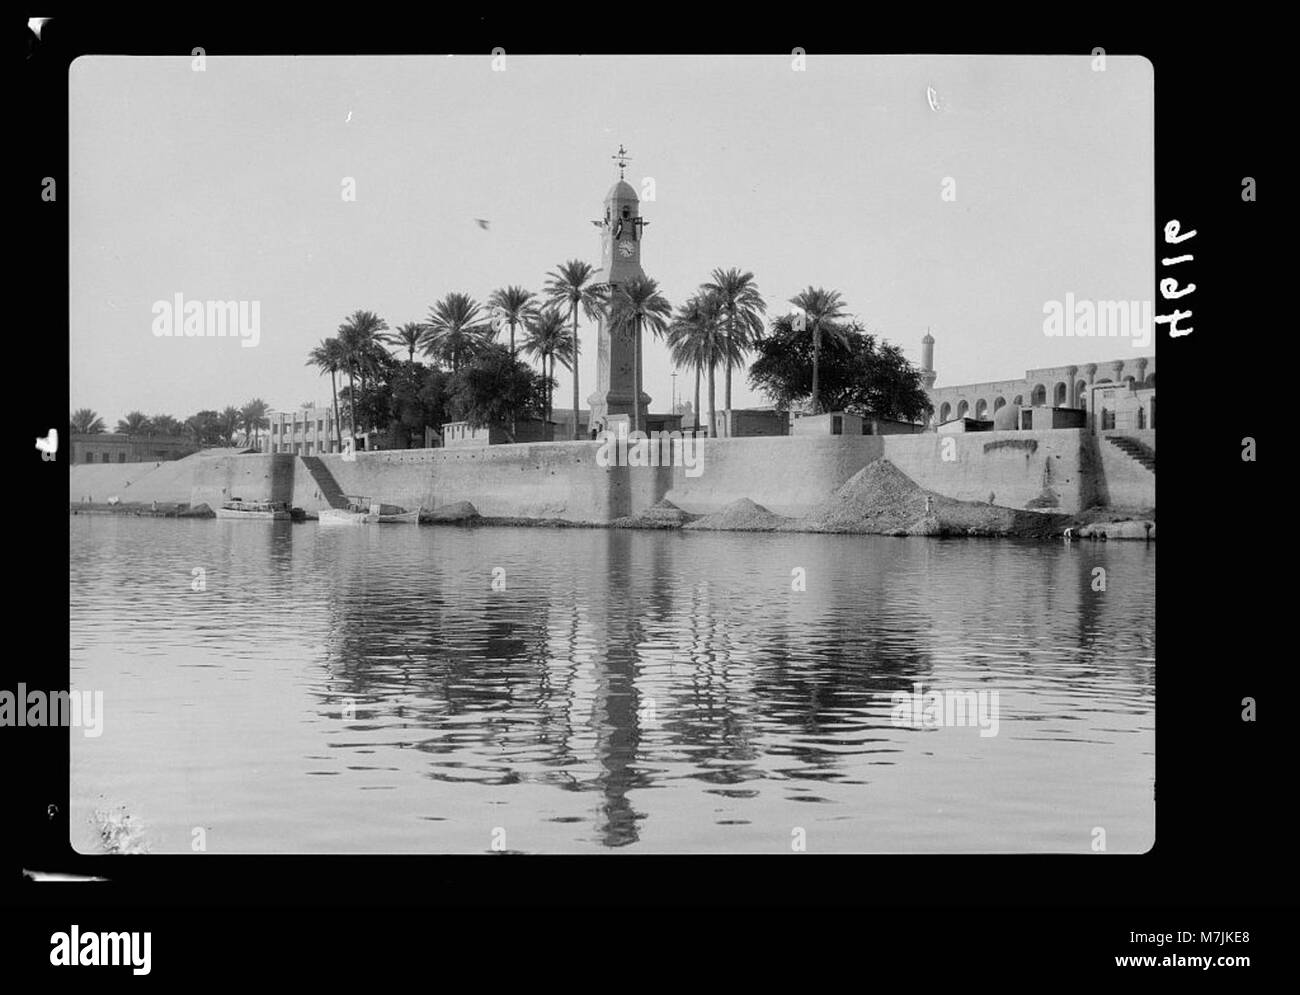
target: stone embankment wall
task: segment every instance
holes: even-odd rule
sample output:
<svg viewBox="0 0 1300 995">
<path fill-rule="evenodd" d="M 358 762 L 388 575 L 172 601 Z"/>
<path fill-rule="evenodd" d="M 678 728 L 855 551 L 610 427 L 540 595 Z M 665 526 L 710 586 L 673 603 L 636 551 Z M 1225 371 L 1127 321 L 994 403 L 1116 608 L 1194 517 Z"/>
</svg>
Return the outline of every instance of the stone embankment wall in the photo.
<svg viewBox="0 0 1300 995">
<path fill-rule="evenodd" d="M 461 501 L 471 502 L 481 515 L 601 523 L 640 512 L 664 498 L 692 514 L 711 514 L 744 497 L 786 517 L 805 514 L 871 461 L 885 457 L 922 487 L 950 497 L 1013 508 L 1075 513 L 1099 502 L 1126 507 L 1154 507 L 1154 475 L 1107 441 L 1084 430 L 1054 430 L 844 437 L 769 437 L 702 440 L 700 473 L 691 475 L 684 466 L 640 467 L 598 465 L 599 442 L 561 442 L 455 449 L 399 450 L 357 454 L 353 461 L 331 454 L 318 458 L 343 493 L 428 511 Z M 301 458 L 286 454 L 206 456 L 195 460 L 189 500 L 215 507 L 228 498 L 287 500 L 311 513 L 330 507 L 318 481 Z M 1154 450 L 1154 432 L 1138 440 Z"/>
</svg>

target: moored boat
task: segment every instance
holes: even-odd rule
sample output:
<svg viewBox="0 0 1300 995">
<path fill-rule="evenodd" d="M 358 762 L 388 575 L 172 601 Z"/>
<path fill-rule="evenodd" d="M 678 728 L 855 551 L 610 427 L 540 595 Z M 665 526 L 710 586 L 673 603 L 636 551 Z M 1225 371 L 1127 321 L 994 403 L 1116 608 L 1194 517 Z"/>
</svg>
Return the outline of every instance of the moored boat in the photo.
<svg viewBox="0 0 1300 995">
<path fill-rule="evenodd" d="M 396 506 L 373 502 L 366 516 L 367 523 L 390 524 L 419 524 L 419 509 L 411 510 Z"/>
<path fill-rule="evenodd" d="M 318 519 L 321 524 L 364 524 L 368 513 L 361 511 L 355 511 L 350 508 L 346 509 L 337 509 L 331 508 L 318 511 Z"/>
<path fill-rule="evenodd" d="M 290 520 L 293 516 L 288 502 L 279 501 L 245 500 L 240 498 L 233 498 L 214 511 L 217 518 L 237 520 Z"/>
<path fill-rule="evenodd" d="M 402 507 L 378 502 L 366 497 L 347 496 L 348 506 L 344 508 L 323 509 L 318 513 L 319 521 L 323 524 L 391 524 L 396 523 L 419 524 L 419 509 L 409 510 Z"/>
</svg>

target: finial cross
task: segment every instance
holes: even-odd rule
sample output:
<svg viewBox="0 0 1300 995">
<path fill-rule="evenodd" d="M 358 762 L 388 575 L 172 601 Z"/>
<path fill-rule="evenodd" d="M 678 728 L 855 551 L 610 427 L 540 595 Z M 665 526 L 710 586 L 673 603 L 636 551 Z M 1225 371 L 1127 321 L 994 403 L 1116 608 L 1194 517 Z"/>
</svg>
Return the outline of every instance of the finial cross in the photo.
<svg viewBox="0 0 1300 995">
<path fill-rule="evenodd" d="M 629 160 L 628 153 L 620 142 L 620 146 L 616 154 L 610 157 L 618 162 L 620 173 L 620 179 L 624 179 L 624 171 Z"/>
</svg>

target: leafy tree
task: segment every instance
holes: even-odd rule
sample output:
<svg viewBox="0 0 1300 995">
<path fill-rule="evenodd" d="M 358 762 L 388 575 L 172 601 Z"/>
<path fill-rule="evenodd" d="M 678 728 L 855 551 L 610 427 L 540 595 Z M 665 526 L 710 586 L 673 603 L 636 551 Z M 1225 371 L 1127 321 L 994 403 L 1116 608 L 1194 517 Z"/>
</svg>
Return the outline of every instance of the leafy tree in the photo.
<svg viewBox="0 0 1300 995">
<path fill-rule="evenodd" d="M 510 442 L 516 441 L 513 426 L 516 419 L 540 416 L 544 411 L 548 389 L 547 378 L 538 375 L 524 363 L 512 357 L 506 347 L 494 343 L 481 348 L 473 359 L 452 376 L 453 406 L 472 427 L 496 426 L 504 430 Z"/>
<path fill-rule="evenodd" d="M 913 421 L 923 418 L 930 405 L 917 369 L 904 358 L 899 347 L 880 341 L 853 322 L 824 324 L 826 335 L 819 356 L 818 383 L 824 410 L 843 410 L 858 414 Z M 759 358 L 750 366 L 749 385 L 767 395 L 779 408 L 790 409 L 813 396 L 814 343 L 807 329 L 796 331 L 790 315 L 781 315 L 772 322 L 770 333 L 758 346 Z"/>
<path fill-rule="evenodd" d="M 198 448 L 221 445 L 222 441 L 221 434 L 222 430 L 221 417 L 215 410 L 206 409 L 198 412 L 185 421 L 185 428 Z"/>
<path fill-rule="evenodd" d="M 449 414 L 451 374 L 442 370 L 408 362 L 397 369 L 387 387 L 391 390 L 390 411 L 390 434 L 394 447 L 401 445 L 407 448 L 424 446 L 424 428 L 430 426 L 440 430 L 442 423 L 452 420 Z"/>
<path fill-rule="evenodd" d="M 344 392 L 349 410 L 354 413 L 358 422 L 368 429 L 386 426 L 391 430 L 394 415 L 393 404 L 394 384 L 402 369 L 410 369 L 410 364 L 403 363 L 385 351 L 381 349 L 368 355 L 365 361 L 367 372 L 365 379 L 354 388 L 346 388 Z"/>
</svg>

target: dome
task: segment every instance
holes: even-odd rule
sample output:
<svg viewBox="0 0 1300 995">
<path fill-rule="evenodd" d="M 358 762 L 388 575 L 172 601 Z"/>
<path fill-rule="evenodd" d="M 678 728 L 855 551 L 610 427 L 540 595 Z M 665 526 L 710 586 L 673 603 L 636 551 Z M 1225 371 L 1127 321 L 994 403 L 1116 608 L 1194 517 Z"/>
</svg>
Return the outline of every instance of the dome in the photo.
<svg viewBox="0 0 1300 995">
<path fill-rule="evenodd" d="M 606 201 L 623 200 L 630 200 L 634 202 L 638 201 L 637 193 L 633 187 L 624 180 L 621 179 L 611 187 L 605 199 Z"/>
<path fill-rule="evenodd" d="M 994 431 L 1013 431 L 1019 428 L 1021 406 L 1013 404 L 1008 404 L 998 409 L 993 415 Z"/>
</svg>

